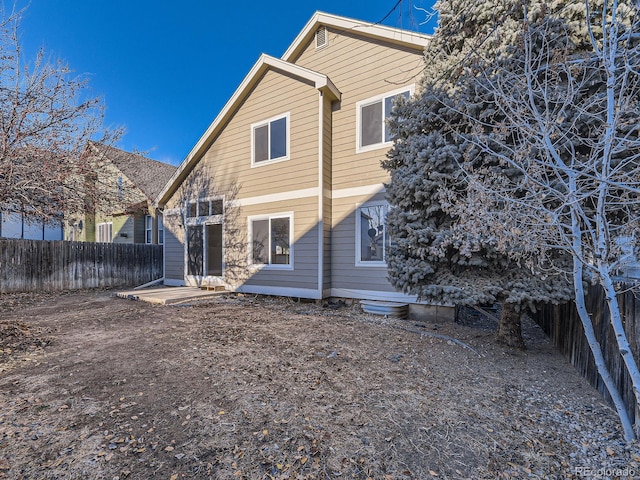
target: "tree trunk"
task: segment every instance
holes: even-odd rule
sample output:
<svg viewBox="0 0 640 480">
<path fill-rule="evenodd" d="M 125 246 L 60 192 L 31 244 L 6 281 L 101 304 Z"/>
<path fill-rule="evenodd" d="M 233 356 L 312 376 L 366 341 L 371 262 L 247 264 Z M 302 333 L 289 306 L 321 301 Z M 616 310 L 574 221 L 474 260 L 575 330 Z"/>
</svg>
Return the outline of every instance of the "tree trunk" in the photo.
<svg viewBox="0 0 640 480">
<path fill-rule="evenodd" d="M 497 336 L 498 342 L 511 347 L 522 349 L 526 348 L 522 337 L 521 322 L 521 312 L 516 308 L 516 304 L 508 303 L 504 303 L 502 306 L 502 311 L 498 327 Z"/>
</svg>

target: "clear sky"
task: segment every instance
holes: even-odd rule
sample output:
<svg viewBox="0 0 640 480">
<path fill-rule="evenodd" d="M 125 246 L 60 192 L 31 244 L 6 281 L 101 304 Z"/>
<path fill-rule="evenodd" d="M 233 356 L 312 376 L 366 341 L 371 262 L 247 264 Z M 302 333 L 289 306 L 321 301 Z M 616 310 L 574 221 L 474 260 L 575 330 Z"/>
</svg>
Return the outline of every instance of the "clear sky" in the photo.
<svg viewBox="0 0 640 480">
<path fill-rule="evenodd" d="M 28 56 L 33 55 L 38 47 L 44 47 L 48 53 L 67 62 L 75 73 L 88 75 L 92 92 L 102 97 L 107 108 L 106 125 L 125 127 L 126 133 L 117 146 L 122 149 L 144 151 L 151 158 L 175 164 L 182 161 L 233 93 L 262 53 L 280 58 L 316 10 L 374 23 L 389 15 L 382 24 L 432 33 L 434 22 L 420 26 L 426 15 L 415 7 L 431 10 L 434 0 L 285 0 L 277 1 L 145 0 L 17 0 L 18 7 L 27 6 L 21 25 L 22 43 Z M 9 10 L 13 0 L 0 0 Z"/>
</svg>

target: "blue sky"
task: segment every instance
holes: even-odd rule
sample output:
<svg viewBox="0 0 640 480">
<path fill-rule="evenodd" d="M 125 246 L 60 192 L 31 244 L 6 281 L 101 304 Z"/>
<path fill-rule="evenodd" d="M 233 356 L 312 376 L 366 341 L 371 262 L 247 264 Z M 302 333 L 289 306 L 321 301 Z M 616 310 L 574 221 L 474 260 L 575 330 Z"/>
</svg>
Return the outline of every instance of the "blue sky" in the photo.
<svg viewBox="0 0 640 480">
<path fill-rule="evenodd" d="M 396 0 L 285 0 L 277 2 L 185 0 L 178 1 L 120 0 L 101 1 L 91 0 L 17 0 L 18 7 L 27 6 L 21 25 L 21 40 L 27 54 L 32 56 L 39 47 L 44 47 L 48 53 L 67 62 L 75 73 L 88 75 L 93 93 L 102 97 L 106 106 L 106 125 L 125 127 L 126 132 L 117 146 L 126 150 L 145 151 L 151 158 L 176 164 L 181 162 L 209 125 L 262 53 L 280 57 L 317 10 L 370 22 L 379 22 L 396 4 Z M 387 25 L 432 33 L 434 24 L 420 25 L 425 15 L 415 7 L 432 9 L 433 0 L 403 0 L 383 23 Z M 13 4 L 8 0 L 1 0 L 8 9 Z"/>
</svg>

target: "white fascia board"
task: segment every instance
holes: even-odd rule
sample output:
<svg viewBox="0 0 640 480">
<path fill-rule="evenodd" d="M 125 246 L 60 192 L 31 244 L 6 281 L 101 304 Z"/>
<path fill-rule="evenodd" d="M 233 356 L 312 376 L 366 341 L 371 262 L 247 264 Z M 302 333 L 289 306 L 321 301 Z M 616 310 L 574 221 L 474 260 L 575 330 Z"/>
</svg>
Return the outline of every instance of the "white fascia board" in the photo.
<svg viewBox="0 0 640 480">
<path fill-rule="evenodd" d="M 341 94 L 327 76 L 309 69 L 295 65 L 268 55 L 262 54 L 218 115 L 197 142 L 170 179 L 167 184 L 154 201 L 154 205 L 158 207 L 167 200 L 169 196 L 190 170 L 193 165 L 198 161 L 204 149 L 208 146 L 210 142 L 224 126 L 227 120 L 236 110 L 256 83 L 260 80 L 262 74 L 269 68 L 278 69 L 303 79 L 313 82 L 316 89 L 329 92 L 337 100 L 341 99 Z"/>
<path fill-rule="evenodd" d="M 316 12 L 312 17 L 281 58 L 286 61 L 291 61 L 292 57 L 306 44 L 317 27 L 321 25 L 335 28 L 341 30 L 357 32 L 366 36 L 385 40 L 397 44 L 407 46 L 411 48 L 425 48 L 429 43 L 431 36 L 412 31 L 394 28 L 330 14 L 322 12 Z"/>
<path fill-rule="evenodd" d="M 322 299 L 322 292 L 316 289 L 297 288 L 287 287 L 281 287 L 266 285 L 244 284 L 236 288 L 234 292 L 267 295 L 302 298 L 315 299 Z"/>
</svg>

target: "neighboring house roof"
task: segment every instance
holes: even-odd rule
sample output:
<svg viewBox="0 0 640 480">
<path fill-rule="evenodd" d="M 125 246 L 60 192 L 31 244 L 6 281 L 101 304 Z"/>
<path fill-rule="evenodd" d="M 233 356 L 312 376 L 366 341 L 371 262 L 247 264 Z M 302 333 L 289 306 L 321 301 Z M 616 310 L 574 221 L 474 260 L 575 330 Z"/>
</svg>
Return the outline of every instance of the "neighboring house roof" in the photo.
<svg viewBox="0 0 640 480">
<path fill-rule="evenodd" d="M 150 159 L 141 155 L 121 150 L 117 148 L 94 142 L 91 142 L 91 146 L 96 153 L 112 163 L 116 167 L 139 189 L 147 196 L 149 200 L 153 200 L 161 191 L 176 170 L 176 166 L 162 162 Z"/>
<path fill-rule="evenodd" d="M 352 31 L 369 38 L 388 41 L 395 44 L 417 48 L 424 48 L 428 43 L 430 36 L 414 32 L 372 24 L 344 17 L 316 12 L 280 60 L 264 53 L 258 60 L 221 111 L 201 137 L 155 199 L 155 204 L 162 204 L 170 197 L 223 128 L 262 77 L 267 70 L 278 70 L 310 82 L 319 90 L 336 100 L 340 100 L 341 94 L 336 87 L 326 75 L 291 63 L 302 50 L 320 26 L 325 26 L 345 31 Z"/>
</svg>

